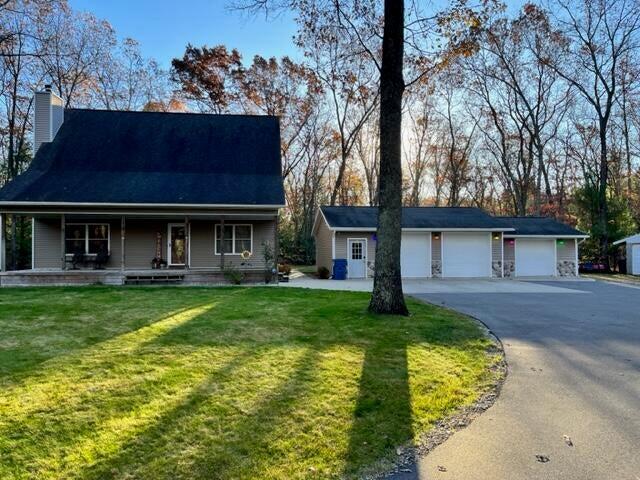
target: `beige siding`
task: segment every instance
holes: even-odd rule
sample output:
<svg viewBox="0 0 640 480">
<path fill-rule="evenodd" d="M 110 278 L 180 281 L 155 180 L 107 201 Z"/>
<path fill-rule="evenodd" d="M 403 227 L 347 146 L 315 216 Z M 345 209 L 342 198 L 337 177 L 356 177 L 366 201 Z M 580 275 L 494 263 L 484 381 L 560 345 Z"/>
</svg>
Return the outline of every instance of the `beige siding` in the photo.
<svg viewBox="0 0 640 480">
<path fill-rule="evenodd" d="M 318 226 L 315 233 L 316 265 L 318 267 L 324 267 L 331 271 L 332 269 L 332 253 L 333 233 L 329 228 L 323 218 L 319 218 L 318 222 Z"/>
<path fill-rule="evenodd" d="M 56 218 L 36 218 L 34 225 L 34 268 L 38 269 L 53 268 L 61 268 L 61 241 L 60 219 Z M 108 223 L 110 226 L 110 258 L 106 265 L 107 268 L 120 268 L 120 264 L 121 260 L 120 255 L 121 250 L 120 237 L 120 222 L 111 220 L 107 221 L 103 220 L 96 220 L 95 223 Z M 90 223 L 83 221 L 73 221 L 70 223 Z"/>
<path fill-rule="evenodd" d="M 162 257 L 167 261 L 167 221 L 157 220 L 127 219 L 125 223 L 125 268 L 130 269 L 146 269 L 151 268 L 151 262 L 156 254 L 156 236 L 159 231 L 162 235 Z M 112 248 L 113 246 L 113 237 L 112 239 Z"/>
<path fill-rule="evenodd" d="M 226 222 L 227 226 L 235 223 L 252 224 L 252 244 L 253 254 L 249 260 L 243 260 L 239 254 L 233 254 L 225 253 L 224 258 L 225 265 L 233 265 L 240 268 L 255 269 L 265 269 L 264 255 L 264 244 L 268 243 L 273 250 L 276 246 L 276 220 L 240 222 Z M 194 221 L 191 225 L 191 268 L 220 268 L 221 256 L 215 254 L 215 224 L 220 222 L 206 221 Z"/>
<path fill-rule="evenodd" d="M 34 218 L 33 259 L 34 268 L 38 269 L 61 268 L 62 263 L 61 254 L 62 251 L 61 240 L 60 220 L 53 218 Z"/>
<path fill-rule="evenodd" d="M 340 259 L 348 259 L 347 255 L 348 239 L 351 238 L 355 239 L 358 238 L 363 238 L 367 240 L 367 256 L 368 276 L 373 276 L 373 266 L 375 263 L 375 253 L 376 243 L 373 238 L 374 234 L 373 232 L 346 232 L 342 231 L 340 232 L 336 232 L 336 242 L 335 240 L 336 247 L 335 258 Z"/>
<path fill-rule="evenodd" d="M 214 255 L 214 223 L 211 221 L 191 221 L 190 251 L 191 257 L 191 268 L 216 268 L 220 267 L 220 257 Z"/>
<path fill-rule="evenodd" d="M 106 265 L 106 268 L 115 268 L 120 269 L 122 261 L 121 254 L 121 220 L 109 220 L 108 222 L 110 226 L 110 256 L 109 260 Z"/>
<path fill-rule="evenodd" d="M 516 246 L 511 243 L 515 240 L 511 239 L 505 239 L 504 242 L 504 262 L 511 261 L 511 262 L 515 261 L 515 247 Z"/>
<path fill-rule="evenodd" d="M 503 243 L 504 253 L 504 262 L 503 269 L 504 277 L 513 277 L 515 274 L 515 244 L 511 244 L 516 240 L 512 239 L 504 239 Z"/>
<path fill-rule="evenodd" d="M 167 249 L 168 223 L 179 223 L 166 220 L 154 220 L 127 218 L 125 226 L 125 269 L 151 269 L 151 262 L 156 254 L 157 232 L 161 233 L 162 258 L 168 260 Z M 61 268 L 61 242 L 60 219 L 52 218 L 35 219 L 34 228 L 34 268 Z M 214 255 L 214 222 L 198 220 L 191 223 L 190 251 L 192 268 L 220 268 L 220 255 Z M 244 224 L 249 223 L 253 224 L 253 257 L 245 263 L 239 255 L 225 254 L 225 263 L 247 268 L 264 268 L 263 242 L 271 243 L 272 248 L 276 248 L 276 227 L 275 220 L 242 222 Z M 121 236 L 120 219 L 95 220 L 95 223 L 110 223 L 110 258 L 105 267 L 119 269 L 121 265 Z M 90 223 L 92 222 L 83 220 L 76 223 Z"/>
<path fill-rule="evenodd" d="M 557 247 L 557 262 L 564 261 L 568 261 L 575 262 L 575 244 L 574 239 L 567 239 L 564 241 L 564 245 L 560 245 L 557 241 L 556 243 Z"/>
<path fill-rule="evenodd" d="M 63 121 L 64 110 L 62 99 L 52 92 L 35 92 L 34 122 L 34 151 L 37 151 L 40 146 L 43 142 L 51 142 L 56 134 Z"/>
</svg>

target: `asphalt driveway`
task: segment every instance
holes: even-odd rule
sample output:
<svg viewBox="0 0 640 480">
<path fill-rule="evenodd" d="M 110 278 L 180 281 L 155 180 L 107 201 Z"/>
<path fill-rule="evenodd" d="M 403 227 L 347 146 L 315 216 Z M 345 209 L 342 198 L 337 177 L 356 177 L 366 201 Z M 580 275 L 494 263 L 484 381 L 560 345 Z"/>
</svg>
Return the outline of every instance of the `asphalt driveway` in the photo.
<svg viewBox="0 0 640 480">
<path fill-rule="evenodd" d="M 509 375 L 496 404 L 472 423 L 421 460 L 413 472 L 397 477 L 405 479 L 502 479 L 506 480 L 529 479 L 620 479 L 640 480 L 640 289 L 601 282 L 547 282 L 548 290 L 543 292 L 481 293 L 426 293 L 413 296 L 463 312 L 483 320 L 504 343 L 509 369 Z M 566 289 L 583 293 L 569 295 Z"/>
</svg>

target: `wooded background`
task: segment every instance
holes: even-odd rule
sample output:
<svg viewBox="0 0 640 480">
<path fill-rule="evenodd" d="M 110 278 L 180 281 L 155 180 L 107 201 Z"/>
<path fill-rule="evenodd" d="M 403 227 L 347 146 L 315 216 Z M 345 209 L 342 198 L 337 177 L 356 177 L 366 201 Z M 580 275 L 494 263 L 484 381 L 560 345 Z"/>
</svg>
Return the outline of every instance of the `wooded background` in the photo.
<svg viewBox="0 0 640 480">
<path fill-rule="evenodd" d="M 640 33 L 640 4 L 627 0 L 555 0 L 542 4 L 529 3 L 515 13 L 508 13 L 500 3 L 486 0 L 474 5 L 460 0 L 435 11 L 418 1 L 409 3 L 405 25 L 405 59 L 407 84 L 403 109 L 403 196 L 405 205 L 476 206 L 498 215 L 550 215 L 588 232 L 592 236 L 581 248 L 581 258 L 616 263 L 612 242 L 637 231 L 640 224 Z M 33 92 L 50 83 L 68 107 L 110 109 L 277 115 L 281 118 L 283 171 L 287 202 L 280 228 L 282 254 L 288 262 L 314 263 L 313 220 L 320 204 L 377 205 L 379 159 L 378 136 L 379 80 L 382 34 L 382 2 L 375 0 L 293 0 L 281 4 L 294 10 L 299 29 L 292 41 L 301 52 L 300 59 L 245 57 L 231 45 L 186 45 L 183 57 L 172 60 L 170 71 L 164 71 L 154 59 L 144 58 L 135 39 L 119 40 L 109 22 L 72 10 L 64 0 L 0 0 L 0 186 L 26 169 L 31 159 Z M 30 266 L 30 221 L 19 217 L 9 223 L 8 265 L 16 269 Z M 240 17 L 265 4 L 255 0 L 234 4 Z"/>
</svg>

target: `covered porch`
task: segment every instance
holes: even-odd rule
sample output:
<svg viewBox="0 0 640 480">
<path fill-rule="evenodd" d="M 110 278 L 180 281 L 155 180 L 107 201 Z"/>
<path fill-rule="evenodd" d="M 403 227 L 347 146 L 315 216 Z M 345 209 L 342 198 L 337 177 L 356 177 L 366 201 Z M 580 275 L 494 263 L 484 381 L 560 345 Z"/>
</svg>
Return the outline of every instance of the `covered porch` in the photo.
<svg viewBox="0 0 640 480">
<path fill-rule="evenodd" d="M 262 282 L 271 266 L 265 256 L 265 250 L 277 251 L 277 217 L 274 211 L 244 210 L 224 210 L 212 212 L 122 212 L 75 211 L 65 212 L 28 211 L 4 213 L 1 218 L 2 224 L 0 242 L 1 268 L 0 285 L 66 285 L 99 283 L 108 284 L 148 284 L 159 283 L 206 284 L 225 283 L 224 270 L 232 269 L 241 271 L 246 282 Z M 7 215 L 21 215 L 31 218 L 31 270 L 8 270 L 6 263 L 6 231 L 5 226 Z"/>
</svg>

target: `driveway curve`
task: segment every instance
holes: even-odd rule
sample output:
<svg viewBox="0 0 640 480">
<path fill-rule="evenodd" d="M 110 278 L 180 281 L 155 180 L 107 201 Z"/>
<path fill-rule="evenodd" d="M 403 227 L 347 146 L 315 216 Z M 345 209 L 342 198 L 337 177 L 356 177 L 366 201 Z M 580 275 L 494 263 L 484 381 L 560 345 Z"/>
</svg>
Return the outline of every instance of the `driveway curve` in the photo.
<svg viewBox="0 0 640 480">
<path fill-rule="evenodd" d="M 452 308 L 482 320 L 503 342 L 509 367 L 509 376 L 496 403 L 467 428 L 459 432 L 418 462 L 411 472 L 396 476 L 403 479 L 526 480 L 535 479 L 621 479 L 640 480 L 640 288 L 600 282 L 565 282 L 545 282 L 550 287 L 563 287 L 539 293 L 427 293 L 413 295 L 426 301 Z M 566 289 L 583 293 L 579 295 L 567 293 Z"/>
</svg>

